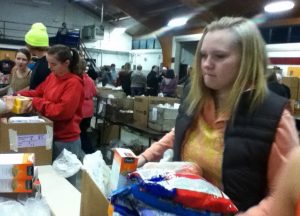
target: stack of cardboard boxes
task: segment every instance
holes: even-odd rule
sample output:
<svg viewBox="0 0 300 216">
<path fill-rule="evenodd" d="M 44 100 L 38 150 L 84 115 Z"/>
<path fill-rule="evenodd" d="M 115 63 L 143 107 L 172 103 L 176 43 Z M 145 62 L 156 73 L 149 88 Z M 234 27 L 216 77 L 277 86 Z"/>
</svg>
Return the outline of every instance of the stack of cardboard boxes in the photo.
<svg viewBox="0 0 300 216">
<path fill-rule="evenodd" d="M 134 123 L 144 128 L 148 127 L 155 130 L 162 131 L 167 131 L 171 128 L 175 126 L 175 120 L 177 115 L 177 111 L 174 111 L 174 109 L 163 108 L 159 108 L 159 118 L 152 118 L 152 113 L 154 108 L 159 104 L 169 104 L 174 105 L 174 103 L 179 103 L 179 99 L 175 98 L 163 97 L 154 97 L 150 96 L 148 97 L 138 96 L 140 97 L 135 97 L 134 104 Z M 149 122 L 149 114 L 151 118 Z M 168 117 L 172 116 L 172 118 Z"/>
<path fill-rule="evenodd" d="M 300 106 L 298 101 L 300 100 L 300 78 L 298 77 L 290 76 L 286 76 L 288 77 L 283 77 L 283 84 L 287 85 L 289 87 L 291 95 L 291 108 L 294 115 L 299 116 L 300 114 Z"/>
</svg>

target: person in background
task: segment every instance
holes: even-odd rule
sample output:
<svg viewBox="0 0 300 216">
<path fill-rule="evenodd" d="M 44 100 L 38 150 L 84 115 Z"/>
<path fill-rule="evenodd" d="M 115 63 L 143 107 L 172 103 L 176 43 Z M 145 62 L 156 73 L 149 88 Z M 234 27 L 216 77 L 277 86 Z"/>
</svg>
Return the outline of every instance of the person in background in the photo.
<svg viewBox="0 0 300 216">
<path fill-rule="evenodd" d="M 137 70 L 132 73 L 131 76 L 131 95 L 132 97 L 137 96 L 143 95 L 145 93 L 146 83 L 146 78 L 144 74 L 142 72 L 142 67 L 143 66 L 139 65 L 137 66 Z"/>
<path fill-rule="evenodd" d="M 25 96 L 32 97 L 32 102 L 28 107 L 28 111 L 34 110 L 53 121 L 54 128 L 53 159 L 55 159 L 61 153 L 63 149 L 66 149 L 79 157 L 81 152 L 80 129 L 79 125 L 82 118 L 82 106 L 84 98 L 84 93 L 82 76 L 82 72 L 79 68 L 79 56 L 76 50 L 63 45 L 54 45 L 47 51 L 47 61 L 52 72 L 35 90 L 29 90 L 19 91 L 18 94 Z M 68 180 L 75 186 L 76 176 L 72 176 Z"/>
<path fill-rule="evenodd" d="M 177 83 L 177 79 L 175 77 L 174 70 L 172 69 L 168 69 L 165 75 L 162 80 L 160 88 L 162 93 L 163 93 L 164 97 L 175 97 L 176 93 Z"/>
<path fill-rule="evenodd" d="M 187 71 L 185 76 L 181 78 L 178 82 L 178 86 L 179 85 L 183 84 L 189 80 L 190 74 L 193 68 L 191 67 L 193 66 L 188 66 Z"/>
<path fill-rule="evenodd" d="M 9 84 L 9 77 L 11 73 L 11 71 L 15 64 L 15 62 L 11 60 L 9 54 L 7 53 L 5 53 L 4 59 L 0 61 L 0 88 L 5 87 Z"/>
<path fill-rule="evenodd" d="M 273 92 L 283 97 L 290 99 L 290 91 L 289 87 L 283 84 L 282 81 L 282 75 L 278 73 L 272 72 L 268 77 L 268 81 L 267 79 L 268 84 L 268 88 Z"/>
<path fill-rule="evenodd" d="M 131 67 L 130 63 L 126 63 L 123 70 L 122 68 L 118 75 L 118 82 L 122 87 L 122 88 L 126 95 L 131 95 L 131 87 L 130 89 L 131 83 L 131 73 L 132 75 Z"/>
<path fill-rule="evenodd" d="M 274 195 L 274 201 L 271 208 L 271 213 L 268 215 L 277 216 L 300 216 L 300 174 L 299 170 L 300 164 L 300 147 L 290 153 L 286 166 L 285 165 L 281 171 L 280 176 L 276 185 Z"/>
<path fill-rule="evenodd" d="M 20 90 L 27 89 L 29 88 L 30 79 L 31 75 L 31 71 L 27 66 L 31 58 L 31 54 L 30 53 L 27 49 L 23 48 L 19 49 L 16 53 L 15 62 L 15 66 L 12 70 L 11 72 L 9 85 L 1 89 L 0 88 L 1 95 L 6 95 L 4 94 L 12 95 L 16 92 Z"/>
<path fill-rule="evenodd" d="M 115 65 L 113 62 L 110 67 L 110 72 L 112 79 L 113 86 L 114 85 L 116 85 L 117 79 L 117 75 Z"/>
<path fill-rule="evenodd" d="M 32 55 L 37 57 L 37 60 L 32 71 L 29 88 L 33 90 L 34 89 L 41 83 L 43 82 L 50 73 L 50 71 L 46 57 L 47 52 L 49 45 L 49 39 L 46 26 L 43 25 L 45 24 L 39 23 L 34 23 L 29 31 L 26 33 L 25 38 L 26 45 L 31 53 Z"/>
<path fill-rule="evenodd" d="M 82 58 L 81 60 L 80 68 L 83 72 L 84 96 L 84 100 L 82 106 L 82 119 L 80 123 L 80 128 L 81 132 L 80 134 L 82 150 L 87 154 L 90 154 L 94 152 L 94 150 L 91 142 L 88 135 L 87 131 L 90 126 L 91 122 L 91 119 L 94 113 L 94 103 L 93 99 L 97 94 L 96 87 L 94 81 L 90 78 L 86 72 L 86 63 Z"/>
<path fill-rule="evenodd" d="M 159 67 L 157 65 L 153 65 L 151 70 L 147 76 L 147 95 L 153 96 L 157 96 L 159 91 L 159 84 L 162 80 L 162 76 L 160 75 L 159 74 Z"/>
<path fill-rule="evenodd" d="M 87 73 L 89 76 L 90 77 L 95 81 L 97 80 L 98 76 L 98 72 L 95 70 L 96 66 L 93 66 L 95 65 L 91 62 L 94 60 L 89 60 L 91 61 L 87 61 L 87 66 L 88 68 Z"/>
<path fill-rule="evenodd" d="M 168 67 L 164 66 L 163 63 L 161 63 L 159 69 L 159 75 L 163 76 L 164 77 L 165 76 L 168 69 Z"/>
<path fill-rule="evenodd" d="M 62 25 L 58 30 L 57 34 L 60 35 L 67 35 L 68 31 L 67 25 L 64 21 L 62 24 Z"/>
<path fill-rule="evenodd" d="M 138 166 L 142 165 L 148 161 L 156 161 L 160 159 L 166 149 L 172 148 L 174 152 L 173 161 L 187 161 L 196 163 L 202 170 L 204 178 L 221 189 L 232 200 L 239 210 L 239 216 L 255 216 L 270 215 L 271 202 L 274 185 L 279 170 L 285 163 L 287 154 L 294 148 L 299 145 L 298 133 L 295 126 L 295 121 L 288 108 L 288 100 L 268 91 L 265 76 L 268 60 L 264 41 L 257 27 L 251 20 L 239 17 L 224 17 L 207 25 L 197 47 L 193 69 L 190 80 L 185 86 L 181 103 L 176 121 L 175 129 L 165 135 L 162 139 L 155 143 L 139 156 Z"/>
<path fill-rule="evenodd" d="M 106 66 L 106 65 L 102 67 L 101 70 L 101 77 L 99 77 L 99 81 L 103 82 L 102 83 L 102 86 L 106 86 L 107 84 L 112 85 L 113 85 L 112 77 L 111 74 L 109 66 Z"/>
<path fill-rule="evenodd" d="M 11 60 L 9 55 L 10 54 L 6 53 L 5 52 L 4 59 L 0 61 L 0 72 L 4 74 L 10 74 L 12 68 L 14 67 L 15 63 L 15 62 Z"/>
</svg>

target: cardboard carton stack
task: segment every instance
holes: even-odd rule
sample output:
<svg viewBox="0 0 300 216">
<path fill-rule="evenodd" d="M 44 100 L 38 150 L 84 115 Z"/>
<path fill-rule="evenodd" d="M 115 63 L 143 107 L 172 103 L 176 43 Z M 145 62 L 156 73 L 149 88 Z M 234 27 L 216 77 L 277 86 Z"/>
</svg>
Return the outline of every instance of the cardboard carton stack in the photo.
<svg viewBox="0 0 300 216">
<path fill-rule="evenodd" d="M 178 107 L 170 106 L 170 104 L 166 104 L 169 106 L 152 105 L 149 109 L 149 114 L 148 127 L 155 130 L 160 131 L 170 131 L 175 125 L 176 118 L 178 113 Z"/>
<path fill-rule="evenodd" d="M 160 104 L 164 104 L 168 103 L 170 104 L 179 103 L 179 99 L 175 98 L 163 97 L 156 97 L 150 96 L 146 97 L 142 96 L 137 96 L 139 97 L 135 97 L 134 102 L 134 123 L 144 128 L 146 128 L 148 127 L 148 123 L 149 109 L 150 109 L 154 106 Z"/>
<path fill-rule="evenodd" d="M 40 117 L 45 121 L 43 122 L 29 123 L 10 123 L 8 118 L 0 118 L 0 153 L 35 153 L 35 165 L 47 165 L 52 163 L 52 152 L 53 130 L 53 123 L 48 119 L 44 117 Z"/>
<path fill-rule="evenodd" d="M 109 120 L 117 122 L 132 123 L 133 121 L 133 112 L 134 102 L 134 98 L 116 98 L 112 99 L 108 99 L 107 108 L 107 116 L 106 116 Z"/>
<path fill-rule="evenodd" d="M 126 97 L 126 96 L 122 89 L 115 89 L 103 87 L 97 87 L 98 93 L 99 91 L 98 96 L 99 96 L 103 98 L 107 98 L 110 96 L 108 95 L 113 95 L 114 98 L 122 98 Z"/>
<path fill-rule="evenodd" d="M 288 86 L 290 88 L 291 98 L 292 99 L 296 100 L 300 99 L 300 91 L 299 78 L 297 77 L 283 77 L 283 80 L 282 80 L 284 84 Z"/>
<path fill-rule="evenodd" d="M 0 193 L 31 193 L 33 190 L 34 165 L 34 153 L 19 153 L 17 154 L 0 154 Z"/>
</svg>

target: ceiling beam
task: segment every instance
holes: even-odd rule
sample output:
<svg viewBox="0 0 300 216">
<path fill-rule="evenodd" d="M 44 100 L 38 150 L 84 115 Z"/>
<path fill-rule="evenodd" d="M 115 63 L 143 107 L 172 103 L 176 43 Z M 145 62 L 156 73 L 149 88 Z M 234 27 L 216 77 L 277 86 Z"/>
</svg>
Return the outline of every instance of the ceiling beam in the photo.
<svg viewBox="0 0 300 216">
<path fill-rule="evenodd" d="M 268 21 L 267 22 L 260 25 L 262 27 L 271 27 L 280 26 L 295 25 L 299 25 L 300 23 L 300 16 L 296 18 L 281 19 Z"/>
</svg>

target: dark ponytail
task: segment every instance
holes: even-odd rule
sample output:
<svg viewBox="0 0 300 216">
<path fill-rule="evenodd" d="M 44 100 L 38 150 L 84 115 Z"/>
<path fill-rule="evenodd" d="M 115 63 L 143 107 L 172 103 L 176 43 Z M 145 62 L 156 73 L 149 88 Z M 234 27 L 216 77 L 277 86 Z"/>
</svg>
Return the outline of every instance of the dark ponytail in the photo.
<svg viewBox="0 0 300 216">
<path fill-rule="evenodd" d="M 80 60 L 78 52 L 75 49 L 67 47 L 68 46 L 62 45 L 55 45 L 51 47 L 50 47 L 47 53 L 49 54 L 47 55 L 54 55 L 58 61 L 62 63 L 68 60 L 70 61 L 69 68 L 70 72 L 82 77 L 82 72 L 79 67 L 79 62 Z"/>
</svg>

